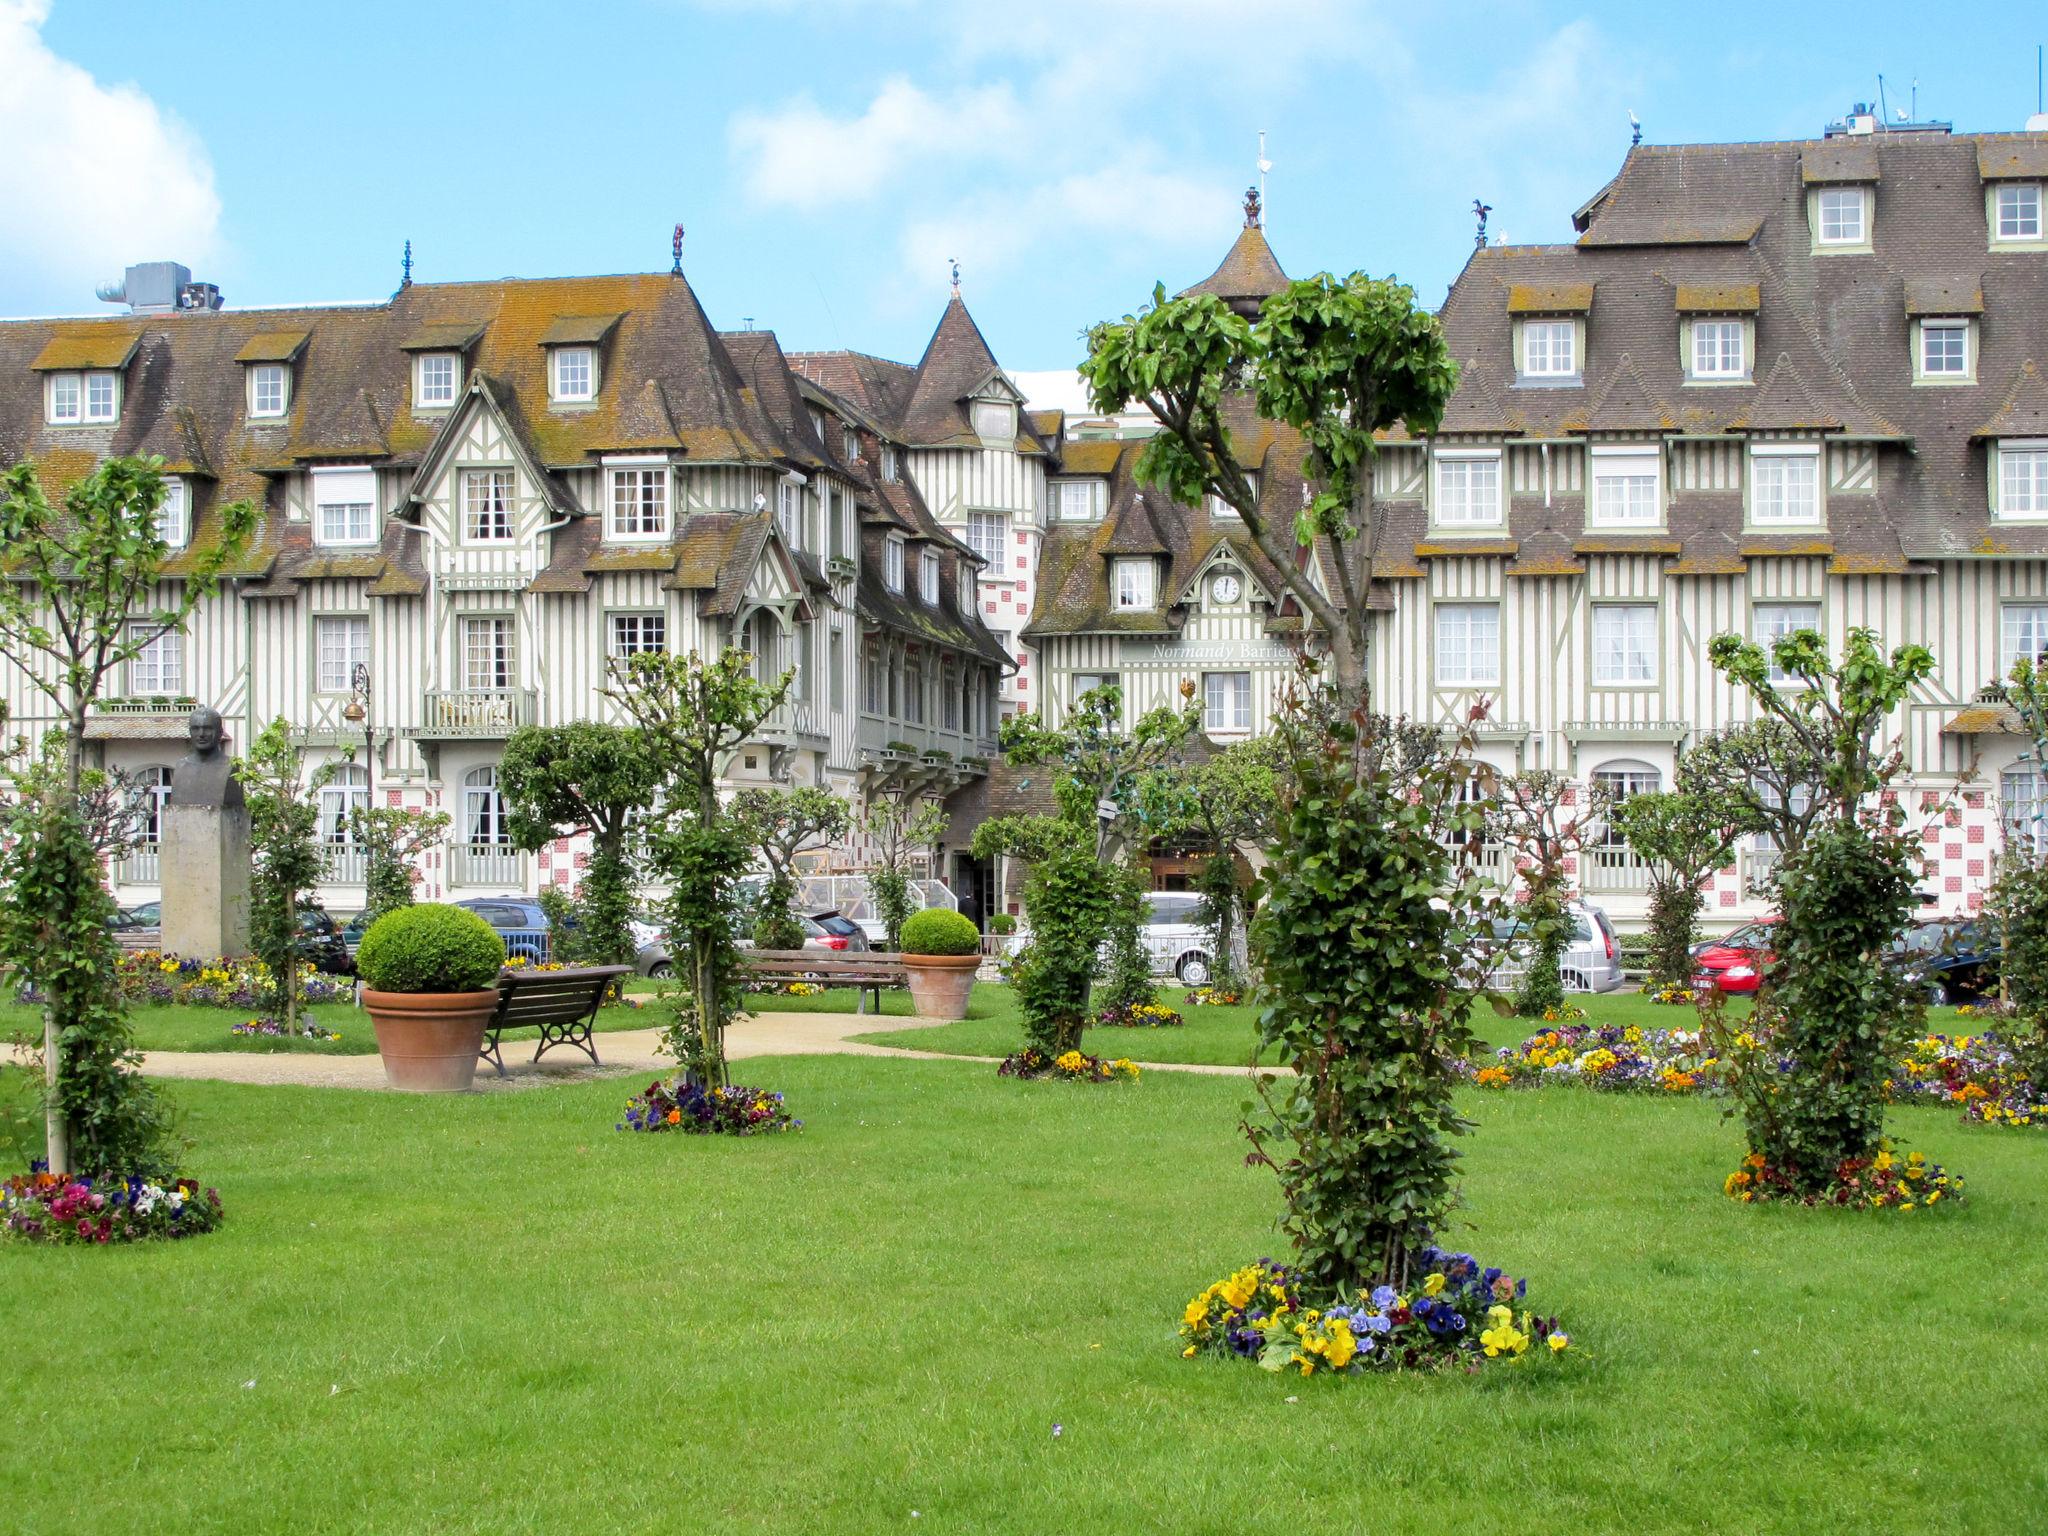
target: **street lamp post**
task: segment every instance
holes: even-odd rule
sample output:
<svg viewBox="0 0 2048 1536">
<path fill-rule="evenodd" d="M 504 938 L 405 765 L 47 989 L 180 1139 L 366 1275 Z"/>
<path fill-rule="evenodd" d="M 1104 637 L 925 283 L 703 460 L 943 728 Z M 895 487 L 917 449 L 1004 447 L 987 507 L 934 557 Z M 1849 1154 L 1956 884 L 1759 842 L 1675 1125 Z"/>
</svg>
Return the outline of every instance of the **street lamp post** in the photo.
<svg viewBox="0 0 2048 1536">
<path fill-rule="evenodd" d="M 357 662 L 350 675 L 351 696 L 342 713 L 345 720 L 362 728 L 364 744 L 364 787 L 363 816 L 354 831 L 365 858 L 364 878 L 367 885 L 375 886 L 369 864 L 374 858 L 374 844 L 370 838 L 369 813 L 373 804 L 374 776 L 374 726 L 370 711 L 373 694 L 371 674 L 366 664 Z"/>
</svg>

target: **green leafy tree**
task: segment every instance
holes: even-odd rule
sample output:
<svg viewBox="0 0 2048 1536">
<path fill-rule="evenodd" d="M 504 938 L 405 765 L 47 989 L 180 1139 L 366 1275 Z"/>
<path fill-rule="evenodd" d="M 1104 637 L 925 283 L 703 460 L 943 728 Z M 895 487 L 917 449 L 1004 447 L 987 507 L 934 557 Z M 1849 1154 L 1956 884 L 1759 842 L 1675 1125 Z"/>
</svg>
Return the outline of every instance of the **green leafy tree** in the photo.
<svg viewBox="0 0 2048 1536">
<path fill-rule="evenodd" d="M 906 801 L 900 793 L 879 795 L 870 801 L 860 825 L 873 851 L 866 878 L 876 917 L 884 926 L 884 948 L 897 950 L 902 926 L 914 909 L 910 887 L 912 862 L 919 850 L 935 847 L 944 834 L 949 821 L 942 805 L 932 800 Z"/>
<path fill-rule="evenodd" d="M 722 767 L 784 699 L 794 674 L 786 671 L 772 685 L 754 678 L 750 654 L 729 649 L 708 663 L 697 654 L 643 653 L 611 662 L 606 696 L 618 700 L 645 736 L 646 750 L 659 772 L 651 835 L 652 861 L 669 886 L 668 930 L 685 988 L 675 998 L 667 1045 L 693 1080 L 720 1087 L 727 1082 L 724 1032 L 741 1005 L 743 992 L 732 928 L 736 885 L 747 866 L 750 848 L 719 799 L 718 780 Z"/>
<path fill-rule="evenodd" d="M 1825 814 L 1825 802 L 1814 792 L 1822 773 L 1822 763 L 1811 742 L 1780 719 L 1765 714 L 1749 723 L 1706 733 L 1683 754 L 1676 788 L 1731 807 L 1747 830 L 1767 834 L 1782 856 L 1797 854 L 1810 828 Z"/>
<path fill-rule="evenodd" d="M 1320 631 L 1340 712 L 1360 711 L 1368 705 L 1369 584 L 1380 531 L 1371 494 L 1375 434 L 1402 423 L 1417 438 L 1436 431 L 1458 374 L 1438 322 L 1404 285 L 1355 273 L 1342 281 L 1322 273 L 1266 298 L 1257 318 L 1248 319 L 1211 294 L 1169 297 L 1160 285 L 1145 311 L 1091 328 L 1083 374 L 1094 409 L 1113 413 L 1141 401 L 1161 423 L 1137 464 L 1139 477 L 1190 506 L 1213 494 L 1234 509 L 1274 575 Z M 1249 445 L 1235 441 L 1228 421 L 1246 404 L 1262 419 L 1298 431 L 1308 447 L 1304 473 L 1316 490 L 1289 523 L 1271 518 L 1251 488 Z M 1327 585 L 1317 583 L 1302 548 L 1325 539 Z"/>
<path fill-rule="evenodd" d="M 1124 729 L 1121 690 L 1113 685 L 1082 694 L 1059 729 L 1049 728 L 1036 713 L 1005 720 L 999 740 L 1011 764 L 1049 767 L 1063 825 L 1093 829 L 1093 857 L 1114 875 L 1106 909 L 1107 926 L 1090 947 L 1091 958 L 1105 940 L 1109 946 L 1107 982 L 1101 1000 L 1102 1007 L 1124 1009 L 1157 1000 L 1142 934 L 1144 877 L 1137 863 L 1154 833 L 1146 821 L 1145 789 L 1152 776 L 1170 762 L 1200 725 L 1201 713 L 1190 682 L 1182 685 L 1182 707 L 1158 706 Z M 1031 907 L 1027 884 L 1026 905 L 1032 924 L 1031 946 L 1041 943 L 1040 910 Z"/>
<path fill-rule="evenodd" d="M 1800 757 L 1799 772 L 1812 771 L 1813 812 L 1800 841 L 1782 855 L 1777 874 L 1780 917 L 1758 1018 L 1772 1030 L 1774 1051 L 1791 1059 L 1789 1072 L 1751 1056 L 1733 1077 L 1751 1151 L 1802 1198 L 1823 1194 L 1844 1161 L 1874 1156 L 1882 1138 L 1891 1045 L 1920 1004 L 1917 994 L 1882 957 L 1912 911 L 1920 850 L 1904 829 L 1904 811 L 1881 793 L 1903 767 L 1902 750 L 1877 743 L 1886 719 L 1933 669 L 1933 656 L 1921 646 L 1900 646 L 1886 656 L 1871 630 L 1850 629 L 1839 663 L 1831 659 L 1819 634 L 1804 629 L 1777 641 L 1769 655 L 1757 644 L 1726 633 L 1713 639 L 1708 652 L 1717 669 L 1744 689 Z M 1745 1060 L 1732 1042 L 1721 1042 L 1731 1060 Z M 1767 808 L 1747 785 L 1753 810 Z M 1788 683 L 1773 682 L 1772 661 Z"/>
<path fill-rule="evenodd" d="M 334 777 L 331 764 L 306 773 L 303 755 L 282 716 L 267 725 L 235 767 L 249 813 L 254 872 L 251 926 L 251 945 L 270 972 L 274 1003 L 289 1034 L 296 1035 L 302 1010 L 301 957 L 305 949 L 299 913 L 322 878 L 318 791 Z"/>
<path fill-rule="evenodd" d="M 0 902 L 10 908 L 0 958 L 36 980 L 44 993 L 45 1140 L 52 1168 L 80 1172 L 116 1171 L 116 1164 L 89 1160 L 131 1152 L 138 1137 L 111 1125 L 109 1118 L 132 1112 L 138 1125 L 157 1124 L 146 1087 L 124 1083 L 133 1052 L 112 969 L 93 959 L 109 942 L 104 911 L 110 904 L 100 869 L 75 862 L 93 848 L 81 806 L 85 723 L 113 677 L 146 646 L 167 632 L 180 631 L 245 548 L 257 514 L 248 502 L 226 503 L 214 513 L 212 535 L 179 555 L 175 574 L 159 521 L 166 493 L 159 459 L 114 458 L 104 461 L 53 505 L 31 460 L 0 473 L 0 650 L 52 707 L 62 725 L 62 771 L 37 783 L 42 805 L 23 811 L 15 833 L 47 844 L 15 853 L 17 863 Z"/>
<path fill-rule="evenodd" d="M 1987 905 L 1987 916 L 1999 926 L 2001 938 L 2000 985 L 2014 1013 L 2006 1030 L 2022 1071 L 2038 1091 L 2048 1090 L 2048 839 L 2038 825 L 2008 826 L 1998 872 Z M 2048 772 L 2048 676 L 2032 658 L 2019 658 L 1999 690 L 2032 745 L 2023 759 Z"/>
<path fill-rule="evenodd" d="M 1755 814 L 1729 797 L 1703 791 L 1682 790 L 1640 793 L 1621 800 L 1610 812 L 1610 822 L 1629 847 L 1652 866 L 1649 894 L 1650 985 L 1686 987 L 1692 976 L 1691 952 L 1703 903 L 1702 882 L 1734 859 L 1739 837 L 1762 826 Z M 1680 761 L 1680 783 L 1685 781 L 1685 762 Z"/>
<path fill-rule="evenodd" d="M 1425 761 L 1414 774 L 1394 772 L 1385 742 L 1360 744 L 1353 734 L 1372 721 L 1336 707 L 1329 691 L 1304 687 L 1294 692 L 1279 722 L 1290 769 L 1281 778 L 1278 836 L 1252 923 L 1253 946 L 1261 961 L 1259 1053 L 1291 1073 L 1258 1078 L 1263 1115 L 1244 1121 L 1255 1161 L 1277 1173 L 1287 1203 L 1282 1225 L 1315 1292 L 1335 1298 L 1381 1283 L 1406 1290 L 1418 1252 L 1440 1233 L 1457 1201 L 1455 1138 L 1471 1128 L 1454 1107 L 1462 1061 L 1473 1047 L 1474 978 L 1501 908 L 1498 893 L 1459 862 L 1451 839 L 1480 829 L 1482 810 L 1460 798 L 1472 774 L 1469 736 Z"/>
<path fill-rule="evenodd" d="M 1200 760 L 1179 759 L 1149 773 L 1142 782 L 1138 797 L 1143 821 L 1156 835 L 1194 844 L 1208 853 L 1195 881 L 1203 899 L 1203 923 L 1211 931 L 1217 981 L 1227 984 L 1240 984 L 1238 936 L 1251 891 L 1238 870 L 1238 848 L 1247 845 L 1264 848 L 1274 835 L 1284 757 L 1277 737 L 1267 735 L 1236 743 Z"/>
<path fill-rule="evenodd" d="M 363 920 L 365 928 L 387 912 L 414 904 L 419 858 L 442 843 L 452 819 L 446 812 L 410 808 L 363 806 L 350 811 L 350 823 L 357 843 L 365 850 L 365 901 Z"/>
<path fill-rule="evenodd" d="M 1528 962 L 1514 1000 L 1517 1014 L 1534 1018 L 1565 1005 L 1561 963 L 1574 927 L 1568 904 L 1572 893 L 1572 871 L 1605 811 L 1607 799 L 1599 789 L 1579 785 L 1553 770 L 1530 770 L 1500 779 L 1491 816 L 1493 838 L 1513 856 L 1523 895 L 1518 911 L 1520 933 L 1528 943 Z"/>
<path fill-rule="evenodd" d="M 517 846 L 532 852 L 558 839 L 588 834 L 593 849 L 577 893 L 576 958 L 592 964 L 632 964 L 636 952 L 631 927 L 636 900 L 635 827 L 653 806 L 664 773 L 649 732 L 587 720 L 561 725 L 519 728 L 509 739 L 499 770 L 499 786 L 506 805 L 508 834 Z"/>
<path fill-rule="evenodd" d="M 1124 885 L 1118 869 L 1097 857 L 1093 814 L 1083 817 L 1069 804 L 1057 816 L 1006 816 L 985 820 L 975 831 L 972 847 L 976 857 L 1010 856 L 1027 865 L 1022 896 L 1031 927 L 1030 939 L 1016 956 L 1011 971 L 1024 1024 L 1027 1046 L 1050 1058 L 1078 1048 L 1091 1017 L 1090 999 L 1099 948 L 1111 925 Z"/>
<path fill-rule="evenodd" d="M 747 788 L 733 795 L 729 808 L 746 841 L 757 851 L 770 872 L 758 912 L 755 940 L 763 948 L 793 950 L 803 946 L 805 932 L 794 907 L 797 895 L 796 860 L 807 851 L 830 845 L 845 835 L 853 819 L 848 801 L 819 786 L 799 786 L 785 789 Z"/>
</svg>

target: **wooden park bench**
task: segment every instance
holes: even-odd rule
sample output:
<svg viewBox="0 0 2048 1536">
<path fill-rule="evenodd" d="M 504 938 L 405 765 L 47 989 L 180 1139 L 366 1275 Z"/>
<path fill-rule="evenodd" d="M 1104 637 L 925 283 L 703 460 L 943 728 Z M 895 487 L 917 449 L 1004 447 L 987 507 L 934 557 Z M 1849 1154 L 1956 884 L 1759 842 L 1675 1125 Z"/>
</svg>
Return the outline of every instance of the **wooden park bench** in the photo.
<svg viewBox="0 0 2048 1536">
<path fill-rule="evenodd" d="M 740 966 L 749 983 L 810 982 L 829 987 L 854 987 L 858 993 L 857 1012 L 865 1013 L 868 994 L 874 994 L 876 1013 L 881 1013 L 881 990 L 907 988 L 907 969 L 900 955 L 877 953 L 842 954 L 812 950 L 753 950 L 741 951 Z"/>
<path fill-rule="evenodd" d="M 506 1072 L 500 1051 L 500 1032 L 523 1026 L 537 1026 L 541 1034 L 533 1061 L 555 1045 L 571 1045 L 585 1052 L 594 1064 L 599 1064 L 593 1042 L 594 1018 L 617 980 L 636 974 L 633 966 L 615 965 L 544 971 L 508 971 L 501 976 L 496 1010 L 490 1023 L 481 1055 L 492 1062 L 502 1076 Z"/>
</svg>

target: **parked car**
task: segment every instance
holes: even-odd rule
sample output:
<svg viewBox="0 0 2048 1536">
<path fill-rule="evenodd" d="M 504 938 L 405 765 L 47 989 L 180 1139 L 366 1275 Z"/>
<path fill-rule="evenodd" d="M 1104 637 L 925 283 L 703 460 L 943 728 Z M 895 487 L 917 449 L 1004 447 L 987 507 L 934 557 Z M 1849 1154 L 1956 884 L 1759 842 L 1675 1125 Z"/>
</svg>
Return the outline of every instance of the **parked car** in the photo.
<svg viewBox="0 0 2048 1536">
<path fill-rule="evenodd" d="M 333 975 L 353 975 L 353 950 L 345 943 L 340 925 L 323 909 L 308 906 L 301 909 L 299 923 L 302 952 L 320 971 Z M 150 901 L 117 910 L 109 925 L 123 949 L 132 951 L 161 947 L 161 901 Z"/>
<path fill-rule="evenodd" d="M 1570 902 L 1566 910 L 1572 926 L 1559 967 L 1565 991 L 1604 993 L 1621 987 L 1625 981 L 1616 931 L 1603 908 L 1580 902 Z M 1527 966 L 1529 950 L 1527 923 L 1510 918 L 1495 925 L 1496 938 L 1503 947 L 1487 977 L 1489 986 L 1506 991 L 1518 983 Z"/>
<path fill-rule="evenodd" d="M 1155 974 L 1172 976 L 1185 986 L 1205 986 L 1214 975 L 1211 930 L 1198 921 L 1202 900 L 1198 893 L 1155 891 L 1145 893 L 1146 910 L 1141 934 Z"/>
<path fill-rule="evenodd" d="M 804 949 L 828 953 L 847 953 L 868 950 L 869 943 L 860 925 L 830 911 L 815 915 L 800 916 L 798 920 L 805 932 Z M 643 940 L 636 930 L 636 940 L 639 944 L 636 961 L 640 975 L 664 979 L 674 973 L 666 933 L 656 928 Z M 735 947 L 743 950 L 754 948 L 751 936 L 743 933 L 735 937 Z"/>
<path fill-rule="evenodd" d="M 532 963 L 543 963 L 549 959 L 551 948 L 550 928 L 544 911 L 536 900 L 523 894 L 462 899 L 452 904 L 481 915 L 500 935 L 505 942 L 508 958 L 522 958 Z"/>
<path fill-rule="evenodd" d="M 867 933 L 860 923 L 835 910 L 809 912 L 808 919 L 823 929 L 826 935 L 846 939 L 843 945 L 828 944 L 824 947 L 852 952 L 866 952 L 871 946 Z"/>
<path fill-rule="evenodd" d="M 2003 948 L 1996 928 L 1978 919 L 1915 922 L 1895 942 L 1886 961 L 1901 970 L 1908 980 L 1924 983 L 1928 1003 L 1938 1006 L 1969 1002 L 1997 989 Z"/>
<path fill-rule="evenodd" d="M 1743 924 L 1721 938 L 1693 946 L 1694 989 L 1716 988 L 1727 994 L 1754 994 L 1758 989 L 1763 969 L 1775 960 L 1773 931 L 1777 918 L 1770 917 Z"/>
</svg>

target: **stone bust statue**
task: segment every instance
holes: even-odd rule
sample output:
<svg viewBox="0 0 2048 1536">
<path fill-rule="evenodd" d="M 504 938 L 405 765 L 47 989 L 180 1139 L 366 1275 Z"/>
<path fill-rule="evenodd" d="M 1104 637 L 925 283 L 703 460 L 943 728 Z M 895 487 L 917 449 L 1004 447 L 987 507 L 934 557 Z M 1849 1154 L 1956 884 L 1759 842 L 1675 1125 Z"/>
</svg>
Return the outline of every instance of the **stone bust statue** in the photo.
<svg viewBox="0 0 2048 1536">
<path fill-rule="evenodd" d="M 242 808 L 244 801 L 243 788 L 233 771 L 233 761 L 222 749 L 223 732 L 221 715 L 211 707 L 201 706 L 192 711 L 187 727 L 191 749 L 173 769 L 170 802 L 172 806 L 220 810 Z"/>
</svg>

